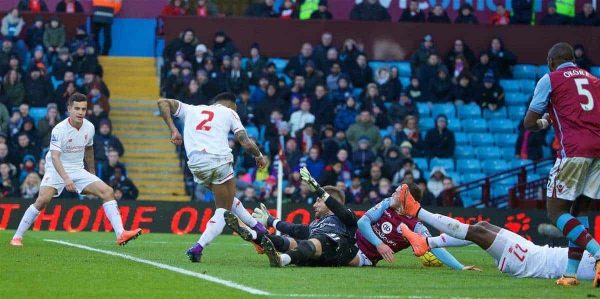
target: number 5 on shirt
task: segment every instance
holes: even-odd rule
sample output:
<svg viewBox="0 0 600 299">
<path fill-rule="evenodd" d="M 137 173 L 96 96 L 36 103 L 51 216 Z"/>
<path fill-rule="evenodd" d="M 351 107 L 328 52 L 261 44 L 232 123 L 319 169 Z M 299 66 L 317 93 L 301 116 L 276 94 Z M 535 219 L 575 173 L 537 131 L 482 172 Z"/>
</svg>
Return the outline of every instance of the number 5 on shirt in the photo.
<svg viewBox="0 0 600 299">
<path fill-rule="evenodd" d="M 589 111 L 593 110 L 594 106 L 594 100 L 592 95 L 589 90 L 583 87 L 584 85 L 588 85 L 589 83 L 588 79 L 584 78 L 577 78 L 579 79 L 574 79 L 579 95 L 585 96 L 587 98 L 588 102 L 586 104 L 580 103 L 581 106 L 584 111 Z"/>
<path fill-rule="evenodd" d="M 210 121 L 212 121 L 214 117 L 214 113 L 211 111 L 201 111 L 201 115 L 202 114 L 208 115 L 207 119 L 205 119 L 198 124 L 196 128 L 196 130 L 201 131 L 210 131 L 211 129 L 212 128 L 208 125 Z"/>
</svg>

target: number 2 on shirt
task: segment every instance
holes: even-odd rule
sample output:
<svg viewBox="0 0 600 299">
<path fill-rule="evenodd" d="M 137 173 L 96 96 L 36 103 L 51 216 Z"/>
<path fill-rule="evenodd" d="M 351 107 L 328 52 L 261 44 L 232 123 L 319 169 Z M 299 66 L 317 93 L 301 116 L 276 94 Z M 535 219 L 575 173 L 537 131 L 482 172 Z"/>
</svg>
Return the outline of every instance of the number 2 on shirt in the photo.
<svg viewBox="0 0 600 299">
<path fill-rule="evenodd" d="M 196 128 L 196 130 L 201 131 L 210 131 L 211 129 L 212 128 L 208 125 L 210 121 L 212 121 L 214 117 L 214 112 L 204 110 L 206 111 L 201 111 L 201 114 L 204 114 L 208 116 L 207 119 L 205 119 L 198 124 Z"/>
</svg>

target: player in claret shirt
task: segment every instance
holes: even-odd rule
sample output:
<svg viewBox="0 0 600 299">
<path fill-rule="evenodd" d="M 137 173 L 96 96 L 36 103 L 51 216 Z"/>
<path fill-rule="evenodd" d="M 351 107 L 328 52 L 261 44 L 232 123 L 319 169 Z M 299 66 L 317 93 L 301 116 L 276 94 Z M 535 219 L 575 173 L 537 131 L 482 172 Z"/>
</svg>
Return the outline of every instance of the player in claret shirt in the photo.
<svg viewBox="0 0 600 299">
<path fill-rule="evenodd" d="M 26 211 L 10 244 L 14 246 L 22 246 L 23 235 L 35 220 L 39 214 L 50 202 L 52 197 L 60 195 L 65 188 L 71 192 L 77 192 L 81 194 L 91 194 L 102 199 L 105 213 L 115 232 L 118 245 L 124 245 L 141 234 L 141 229 L 129 231 L 124 230 L 120 213 L 115 198 L 113 189 L 98 178 L 95 174 L 95 167 L 93 143 L 95 130 L 93 124 L 85 119 L 88 105 L 86 96 L 76 92 L 69 99 L 68 105 L 69 117 L 58 124 L 52 130 L 49 150 L 46 156 L 45 174 L 42 180 L 38 197 L 35 202 Z M 88 170 L 84 169 L 84 160 Z"/>
<path fill-rule="evenodd" d="M 540 79 L 535 89 L 532 101 L 524 120 L 525 130 L 536 131 L 546 129 L 552 124 L 556 135 L 560 141 L 560 147 L 555 164 L 550 173 L 547 188 L 547 208 L 549 217 L 569 240 L 569 257 L 568 266 L 564 276 L 557 281 L 557 285 L 577 285 L 576 273 L 584 251 L 590 252 L 596 260 L 600 260 L 600 244 L 589 234 L 588 209 L 591 199 L 600 199 L 600 80 L 576 65 L 573 48 L 568 43 L 557 43 L 549 50 L 547 58 L 549 68 L 551 72 Z M 593 283 L 593 287 L 600 287 L 600 263 L 596 263 L 596 273 Z M 574 209 L 574 202 L 580 208 Z"/>
</svg>

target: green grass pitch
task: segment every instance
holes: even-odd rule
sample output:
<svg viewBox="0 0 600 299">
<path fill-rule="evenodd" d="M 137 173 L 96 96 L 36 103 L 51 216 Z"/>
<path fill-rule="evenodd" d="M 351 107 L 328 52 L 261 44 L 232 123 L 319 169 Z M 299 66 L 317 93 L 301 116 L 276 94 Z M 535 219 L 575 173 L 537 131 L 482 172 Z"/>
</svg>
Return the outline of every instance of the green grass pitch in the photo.
<svg viewBox="0 0 600 299">
<path fill-rule="evenodd" d="M 66 297 L 89 298 L 248 298 L 257 296 L 240 290 L 124 258 L 49 242 L 45 239 L 59 240 L 126 255 L 207 275 L 266 292 L 273 298 L 305 297 L 310 298 L 448 298 L 452 297 L 493 298 L 592 298 L 600 295 L 600 290 L 592 289 L 590 281 L 583 281 L 581 286 L 570 288 L 554 287 L 554 280 L 512 278 L 497 271 L 492 259 L 483 251 L 474 246 L 449 250 L 464 264 L 473 264 L 481 267 L 484 272 L 463 272 L 442 268 L 424 268 L 409 250 L 396 255 L 396 264 L 381 263 L 377 268 L 305 268 L 291 267 L 283 269 L 270 268 L 266 257 L 255 253 L 251 245 L 234 236 L 222 236 L 206 249 L 201 264 L 191 264 L 183 252 L 197 239 L 197 235 L 146 234 L 124 247 L 115 246 L 114 234 L 107 233 L 28 232 L 24 240 L 25 247 L 13 248 L 8 243 L 14 231 L 0 231 L 0 298 L 62 298 Z"/>
</svg>

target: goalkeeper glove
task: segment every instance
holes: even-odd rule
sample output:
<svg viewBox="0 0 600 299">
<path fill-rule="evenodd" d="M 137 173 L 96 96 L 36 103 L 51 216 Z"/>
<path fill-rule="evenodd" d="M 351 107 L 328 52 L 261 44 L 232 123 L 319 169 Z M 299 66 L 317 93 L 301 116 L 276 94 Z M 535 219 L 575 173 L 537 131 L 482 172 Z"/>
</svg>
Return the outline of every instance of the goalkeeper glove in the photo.
<svg viewBox="0 0 600 299">
<path fill-rule="evenodd" d="M 252 217 L 262 224 L 266 227 L 272 226 L 273 223 L 276 218 L 272 217 L 263 203 L 260 203 L 260 208 L 255 208 L 253 214 L 252 212 Z"/>
<path fill-rule="evenodd" d="M 300 170 L 300 172 L 301 180 L 307 184 L 309 188 L 312 192 L 316 192 L 319 197 L 323 200 L 326 200 L 329 196 L 329 195 L 318 183 L 311 175 L 307 168 L 303 166 Z"/>
</svg>

